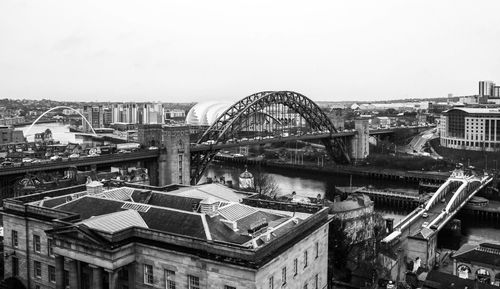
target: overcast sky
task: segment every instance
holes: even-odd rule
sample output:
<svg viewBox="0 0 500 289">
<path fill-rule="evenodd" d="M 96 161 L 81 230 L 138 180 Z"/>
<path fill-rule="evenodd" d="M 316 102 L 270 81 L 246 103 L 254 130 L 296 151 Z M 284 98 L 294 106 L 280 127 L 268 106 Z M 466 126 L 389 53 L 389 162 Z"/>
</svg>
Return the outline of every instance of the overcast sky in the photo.
<svg viewBox="0 0 500 289">
<path fill-rule="evenodd" d="M 451 93 L 458 95 L 477 94 L 478 80 L 492 80 L 500 83 L 500 1 L 435 1 L 370 0 L 364 1 L 268 1 L 207 0 L 193 1 L 136 1 L 0 0 L 0 98 L 48 98 L 56 100 L 81 100 L 185 102 L 207 100 L 236 100 L 261 90 L 295 90 L 315 100 L 377 100 L 416 97 L 441 97 Z"/>
</svg>

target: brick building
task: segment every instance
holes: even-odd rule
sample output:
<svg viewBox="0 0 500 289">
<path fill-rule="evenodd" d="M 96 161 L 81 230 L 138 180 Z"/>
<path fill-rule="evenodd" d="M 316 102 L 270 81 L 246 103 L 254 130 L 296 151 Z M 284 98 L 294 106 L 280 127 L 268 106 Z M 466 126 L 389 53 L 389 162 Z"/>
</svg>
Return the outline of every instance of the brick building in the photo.
<svg viewBox="0 0 500 289">
<path fill-rule="evenodd" d="M 28 288 L 181 288 L 271 288 L 327 288 L 328 208 L 321 209 L 311 214 L 297 214 L 254 207 L 225 199 L 222 194 L 217 194 L 217 187 L 195 187 L 196 191 L 189 192 L 187 187 L 173 187 L 174 191 L 164 192 L 155 187 L 127 186 L 106 187 L 94 183 L 90 187 L 79 186 L 5 200 L 3 212 L 5 277 L 21 281 Z"/>
</svg>

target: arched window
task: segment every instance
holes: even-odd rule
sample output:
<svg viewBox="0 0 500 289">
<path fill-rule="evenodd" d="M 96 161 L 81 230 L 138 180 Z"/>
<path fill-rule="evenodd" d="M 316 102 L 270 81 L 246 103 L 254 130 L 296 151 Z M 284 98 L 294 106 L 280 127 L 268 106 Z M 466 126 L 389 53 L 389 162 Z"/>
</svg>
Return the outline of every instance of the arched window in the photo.
<svg viewBox="0 0 500 289">
<path fill-rule="evenodd" d="M 471 269 L 466 265 L 462 265 L 464 264 L 457 266 L 457 273 L 459 277 L 460 278 L 465 279 L 469 279 L 469 277 L 471 273 Z"/>
<path fill-rule="evenodd" d="M 485 268 L 481 268 L 476 271 L 476 278 L 479 282 L 489 284 L 491 283 L 491 276 L 488 270 L 484 269 Z"/>
</svg>

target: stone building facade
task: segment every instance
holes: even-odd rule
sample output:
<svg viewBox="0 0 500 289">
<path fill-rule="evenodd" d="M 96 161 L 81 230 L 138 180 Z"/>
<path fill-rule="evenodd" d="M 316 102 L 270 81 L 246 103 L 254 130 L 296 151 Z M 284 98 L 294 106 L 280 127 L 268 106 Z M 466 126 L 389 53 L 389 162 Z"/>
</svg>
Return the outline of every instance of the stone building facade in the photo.
<svg viewBox="0 0 500 289">
<path fill-rule="evenodd" d="M 289 212 L 274 211 L 212 198 L 205 199 L 178 195 L 176 191 L 164 192 L 152 188 L 142 189 L 136 187 L 122 186 L 100 190 L 90 189 L 86 190 L 79 186 L 5 200 L 3 214 L 5 276 L 17 278 L 28 288 L 193 288 L 273 288 L 327 288 L 328 210 L 324 208 L 312 214 L 302 214 L 295 216 Z M 209 202 L 212 206 L 205 206 L 202 214 L 201 207 Z"/>
</svg>

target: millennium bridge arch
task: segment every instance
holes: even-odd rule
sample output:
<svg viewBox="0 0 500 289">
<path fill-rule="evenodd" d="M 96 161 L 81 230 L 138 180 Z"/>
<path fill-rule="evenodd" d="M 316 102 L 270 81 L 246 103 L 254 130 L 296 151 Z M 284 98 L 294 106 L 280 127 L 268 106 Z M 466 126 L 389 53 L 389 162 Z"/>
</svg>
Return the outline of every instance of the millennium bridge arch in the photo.
<svg viewBox="0 0 500 289">
<path fill-rule="evenodd" d="M 263 135 L 268 134 L 275 134 L 279 132 L 288 134 L 289 130 L 296 134 L 303 133 L 299 130 L 293 129 L 302 125 L 310 132 L 332 134 L 338 132 L 330 120 L 314 102 L 302 94 L 291 91 L 263 91 L 248 96 L 235 103 L 220 115 L 216 120 L 202 135 L 198 140 L 196 144 L 208 144 L 213 145 L 231 142 L 241 136 L 241 132 L 252 126 Z M 191 183 L 196 184 L 201 178 L 206 168 L 218 152 L 217 148 L 191 153 Z M 351 161 L 345 144 L 342 139 L 326 137 L 321 140 L 331 158 L 338 162 L 347 163 Z M 272 116 L 266 119 L 274 120 L 259 128 L 255 127 L 256 120 L 251 118 L 258 114 Z"/>
<path fill-rule="evenodd" d="M 96 133 L 92 125 L 91 124 L 83 114 L 77 110 L 71 107 L 65 106 L 57 106 L 52 108 L 51 108 L 46 111 L 35 120 L 30 126 L 26 132 L 26 136 L 30 132 L 33 126 L 44 116 L 50 112 L 59 109 L 69 109 L 75 112 L 80 115 L 87 124 L 88 124 L 92 131 L 95 136 L 96 134 Z"/>
</svg>

